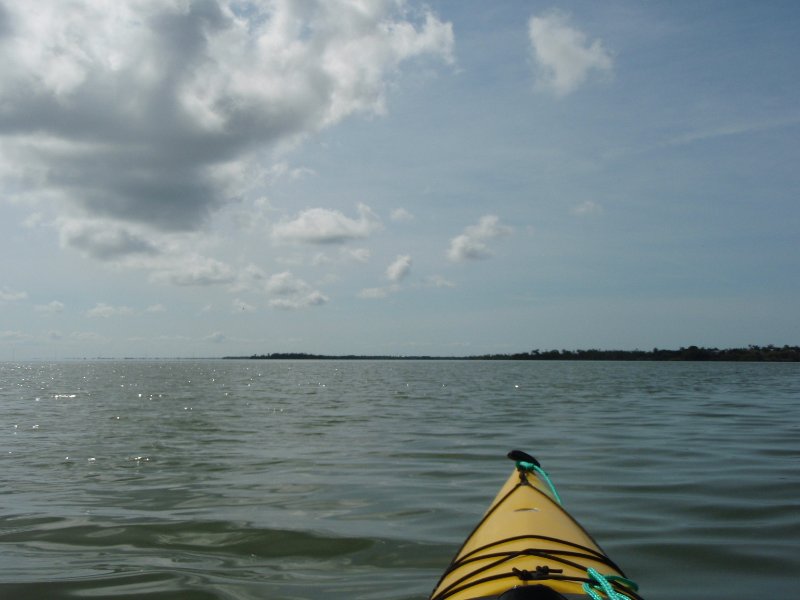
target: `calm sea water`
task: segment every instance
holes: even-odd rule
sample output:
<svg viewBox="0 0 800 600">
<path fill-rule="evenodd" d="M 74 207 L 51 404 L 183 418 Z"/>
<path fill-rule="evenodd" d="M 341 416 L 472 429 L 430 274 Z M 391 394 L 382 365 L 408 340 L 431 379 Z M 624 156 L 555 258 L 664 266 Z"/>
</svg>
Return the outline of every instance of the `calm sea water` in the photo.
<svg viewBox="0 0 800 600">
<path fill-rule="evenodd" d="M 406 600 L 423 599 L 513 467 L 503 456 L 514 447 L 536 454 L 551 475 L 568 508 L 639 585 L 647 599 L 795 598 L 800 579 L 800 364 L 467 362 L 463 361 L 106 361 L 61 363 L 0 363 L 0 598 L 273 599 L 321 598 Z"/>
</svg>

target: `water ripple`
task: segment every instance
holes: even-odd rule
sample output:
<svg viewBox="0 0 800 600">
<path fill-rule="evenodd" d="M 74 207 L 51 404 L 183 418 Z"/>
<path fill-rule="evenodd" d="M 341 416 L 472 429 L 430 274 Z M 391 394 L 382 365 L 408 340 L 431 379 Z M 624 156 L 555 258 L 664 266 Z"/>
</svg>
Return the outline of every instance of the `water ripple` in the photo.
<svg viewBox="0 0 800 600">
<path fill-rule="evenodd" d="M 309 598 L 407 600 L 424 598 L 511 468 L 502 456 L 514 446 L 537 454 L 553 478 L 567 506 L 638 583 L 649 600 L 680 598 L 792 597 L 800 564 L 795 546 L 800 536 L 800 450 L 800 365 L 619 363 L 229 361 L 107 362 L 0 364 L 2 474 L 6 484 L 0 488 L 0 598 L 291 599 Z"/>
</svg>

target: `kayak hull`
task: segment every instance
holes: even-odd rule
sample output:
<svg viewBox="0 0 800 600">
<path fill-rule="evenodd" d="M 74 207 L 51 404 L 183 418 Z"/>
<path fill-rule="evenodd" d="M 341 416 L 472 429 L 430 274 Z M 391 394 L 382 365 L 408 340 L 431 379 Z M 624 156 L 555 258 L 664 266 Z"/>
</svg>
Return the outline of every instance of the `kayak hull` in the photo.
<svg viewBox="0 0 800 600">
<path fill-rule="evenodd" d="M 583 599 L 592 598 L 582 584 L 595 584 L 591 573 L 599 573 L 622 593 L 633 599 L 640 598 L 624 582 L 624 573 L 605 553 L 589 533 L 561 506 L 560 500 L 547 475 L 530 456 L 533 462 L 517 461 L 517 468 L 509 477 L 478 524 L 463 544 L 431 595 L 429 600 L 478 600 L 522 598 L 554 598 Z M 515 450 L 509 456 L 528 456 Z"/>
</svg>

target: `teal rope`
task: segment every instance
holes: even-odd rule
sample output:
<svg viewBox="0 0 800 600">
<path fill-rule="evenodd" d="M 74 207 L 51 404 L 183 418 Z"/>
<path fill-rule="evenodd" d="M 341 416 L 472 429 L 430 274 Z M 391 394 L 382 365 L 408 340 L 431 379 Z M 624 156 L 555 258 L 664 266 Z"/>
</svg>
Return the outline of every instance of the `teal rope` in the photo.
<svg viewBox="0 0 800 600">
<path fill-rule="evenodd" d="M 629 597 L 615 590 L 612 585 L 611 581 L 617 581 L 635 591 L 639 588 L 636 583 L 623 577 L 611 575 L 605 576 L 601 574 L 590 566 L 587 570 L 588 577 L 594 580 L 594 583 L 583 583 L 583 590 L 594 600 L 631 600 Z"/>
<path fill-rule="evenodd" d="M 535 472 L 548 486 L 557 504 L 562 505 L 562 501 L 552 481 L 546 472 L 539 466 L 529 462 L 523 461 L 518 461 L 516 464 L 517 468 L 522 470 Z"/>
</svg>

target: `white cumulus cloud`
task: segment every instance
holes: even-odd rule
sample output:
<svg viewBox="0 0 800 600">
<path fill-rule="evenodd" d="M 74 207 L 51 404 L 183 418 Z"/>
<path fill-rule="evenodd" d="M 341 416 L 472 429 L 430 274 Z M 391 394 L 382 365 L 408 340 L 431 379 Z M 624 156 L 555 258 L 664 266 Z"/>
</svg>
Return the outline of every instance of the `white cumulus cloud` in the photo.
<svg viewBox="0 0 800 600">
<path fill-rule="evenodd" d="M 338 244 L 367 237 L 382 226 L 380 220 L 367 205 L 359 204 L 357 218 L 346 217 L 341 211 L 321 208 L 314 208 L 303 211 L 294 219 L 276 224 L 272 230 L 273 238 L 278 241 L 301 242 L 315 244 Z"/>
<path fill-rule="evenodd" d="M 27 203 L 35 214 L 53 214 L 62 245 L 92 258 L 127 267 L 153 269 L 157 278 L 181 285 L 230 281 L 232 276 L 223 265 L 171 245 L 164 235 L 202 230 L 222 208 L 258 202 L 269 182 L 312 175 L 309 169 L 291 167 L 273 151 L 288 148 L 353 115 L 384 113 L 390 84 L 406 63 L 425 58 L 445 64 L 453 63 L 453 28 L 427 9 L 411 9 L 404 0 L 356 2 L 349 0 L 42 0 L 15 3 L 3 0 L 0 4 L 0 178 L 4 199 Z M 308 210 L 275 230 L 279 237 L 314 243 L 335 243 L 367 236 L 378 223 L 366 208 L 354 219 L 321 208 Z M 164 258 L 175 254 L 191 268 L 186 275 Z"/>
<path fill-rule="evenodd" d="M 533 16 L 529 22 L 529 34 L 533 55 L 537 69 L 537 78 L 540 86 L 553 92 L 559 96 L 564 96 L 574 91 L 585 82 L 592 71 L 609 72 L 613 65 L 612 56 L 600 40 L 589 41 L 584 33 L 570 25 L 568 16 L 560 11 L 551 11 L 539 16 Z"/>
<path fill-rule="evenodd" d="M 396 259 L 388 266 L 386 273 L 387 278 L 392 282 L 397 283 L 403 279 L 409 274 L 412 263 L 411 255 L 398 255 Z"/>
<path fill-rule="evenodd" d="M 0 106 L 0 128 L 6 165 L 20 168 L 21 182 L 36 183 L 40 192 L 55 191 L 65 200 L 98 214 L 147 223 L 165 229 L 195 228 L 210 210 L 225 202 L 225 186 L 213 169 L 242 158 L 259 145 L 274 145 L 300 139 L 355 113 L 383 111 L 388 78 L 407 60 L 426 55 L 452 62 L 453 28 L 429 12 L 414 20 L 401 2 L 253 0 L 245 3 L 228 0 L 143 0 L 91 1 L 40 0 L 4 4 L 4 38 L 0 48 Z"/>
<path fill-rule="evenodd" d="M 492 240 L 512 233 L 512 228 L 501 224 L 498 217 L 494 215 L 485 215 L 479 220 L 478 224 L 466 227 L 463 233 L 451 239 L 450 245 L 447 254 L 448 259 L 454 262 L 462 262 L 487 258 L 493 255 L 488 243 Z"/>
</svg>

